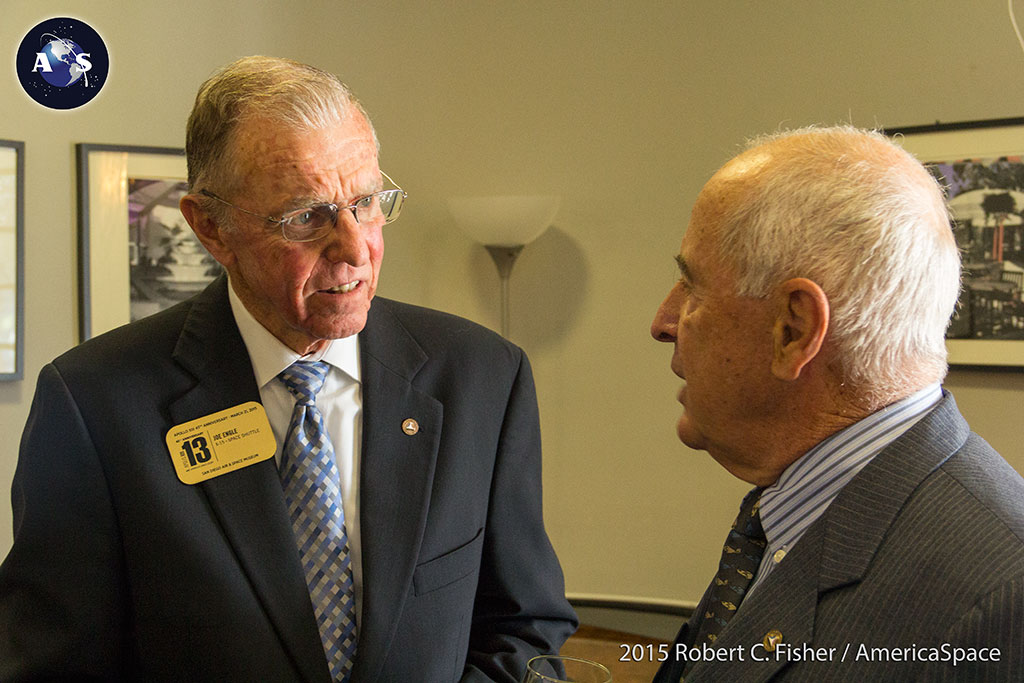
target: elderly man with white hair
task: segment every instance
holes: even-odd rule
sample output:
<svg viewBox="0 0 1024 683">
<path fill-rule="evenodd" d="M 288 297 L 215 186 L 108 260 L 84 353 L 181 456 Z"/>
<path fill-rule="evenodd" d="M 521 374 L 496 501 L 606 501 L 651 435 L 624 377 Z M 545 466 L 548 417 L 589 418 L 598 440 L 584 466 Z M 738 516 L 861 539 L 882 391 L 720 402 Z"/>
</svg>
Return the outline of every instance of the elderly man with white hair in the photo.
<svg viewBox="0 0 1024 683">
<path fill-rule="evenodd" d="M 803 129 L 760 139 L 718 171 L 699 193 L 677 259 L 681 276 L 657 311 L 651 330 L 655 339 L 675 345 L 670 368 L 686 382 L 677 396 L 684 409 L 677 426 L 679 438 L 689 447 L 706 451 L 731 474 L 753 485 L 725 542 L 719 570 L 689 622 L 683 626 L 655 681 L 812 681 L 1011 680 L 1024 666 L 1024 480 L 962 418 L 951 395 L 940 387 L 946 371 L 944 331 L 958 298 L 960 261 L 941 190 L 922 165 L 882 135 L 848 127 Z"/>
</svg>

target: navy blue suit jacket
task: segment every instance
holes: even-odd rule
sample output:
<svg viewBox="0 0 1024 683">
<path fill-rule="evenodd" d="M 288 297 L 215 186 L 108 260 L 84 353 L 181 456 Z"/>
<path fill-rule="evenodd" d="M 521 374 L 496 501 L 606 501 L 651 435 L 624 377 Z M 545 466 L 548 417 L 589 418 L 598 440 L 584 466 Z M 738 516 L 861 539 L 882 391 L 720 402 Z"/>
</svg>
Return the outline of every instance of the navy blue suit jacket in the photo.
<svg viewBox="0 0 1024 683">
<path fill-rule="evenodd" d="M 229 306 L 223 278 L 189 302 L 81 344 L 42 369 L 23 439 L 13 489 L 16 540 L 0 571 L 0 679 L 7 682 L 49 677 L 178 681 L 329 681 L 329 676 L 273 458 L 190 487 L 178 481 L 163 438 L 172 426 L 261 397 Z M 376 298 L 360 338 L 364 405 L 360 515 L 364 579 L 362 618 L 353 681 L 516 680 L 530 655 L 557 651 L 577 622 L 564 597 L 562 573 L 542 525 L 539 427 L 529 363 L 520 349 L 473 323 L 444 314 Z M 401 427 L 407 417 L 418 421 L 419 433 L 408 436 Z"/>
</svg>

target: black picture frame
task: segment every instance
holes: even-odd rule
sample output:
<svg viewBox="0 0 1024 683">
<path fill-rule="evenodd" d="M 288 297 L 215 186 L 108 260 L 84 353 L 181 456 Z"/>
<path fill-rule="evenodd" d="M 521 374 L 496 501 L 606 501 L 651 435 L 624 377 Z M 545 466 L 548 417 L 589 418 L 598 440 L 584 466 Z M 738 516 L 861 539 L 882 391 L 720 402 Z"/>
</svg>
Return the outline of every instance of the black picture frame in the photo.
<svg viewBox="0 0 1024 683">
<path fill-rule="evenodd" d="M 2 139 L 0 143 L 0 240 L 0 318 L 0 381 L 15 381 L 24 379 L 24 206 L 25 184 L 25 142 Z"/>
<path fill-rule="evenodd" d="M 130 262 L 133 256 L 129 238 L 129 183 L 131 178 L 145 178 L 183 184 L 187 178 L 184 149 L 170 147 L 85 143 L 76 144 L 78 213 L 80 339 L 83 341 L 131 320 L 132 276 Z"/>
<path fill-rule="evenodd" d="M 964 282 L 957 310 L 949 329 L 946 341 L 950 365 L 971 368 L 1024 370 L 1024 116 L 886 128 L 884 132 L 923 162 L 946 188 L 957 238 L 964 261 Z"/>
</svg>

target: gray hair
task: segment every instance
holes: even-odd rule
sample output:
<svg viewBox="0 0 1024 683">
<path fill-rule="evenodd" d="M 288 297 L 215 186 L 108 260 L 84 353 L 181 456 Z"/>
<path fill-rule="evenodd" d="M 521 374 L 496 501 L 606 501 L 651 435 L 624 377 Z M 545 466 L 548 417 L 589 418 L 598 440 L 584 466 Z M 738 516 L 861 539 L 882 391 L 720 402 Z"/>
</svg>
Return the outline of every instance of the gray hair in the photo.
<svg viewBox="0 0 1024 683">
<path fill-rule="evenodd" d="M 347 86 L 334 75 L 306 64 L 286 59 L 262 56 L 252 56 L 239 59 L 219 69 L 200 88 L 187 124 L 186 149 L 189 188 L 193 193 L 215 178 L 222 183 L 237 176 L 237 161 L 233 153 L 233 135 L 241 122 L 254 118 L 264 118 L 294 130 L 316 130 L 341 122 L 354 111 L 362 115 L 373 129 L 369 116 Z"/>
<path fill-rule="evenodd" d="M 720 212 L 719 254 L 736 271 L 738 295 L 764 297 L 787 278 L 806 277 L 821 286 L 830 301 L 829 339 L 836 351 L 840 381 L 872 402 L 944 377 L 947 369 L 944 335 L 960 289 L 960 261 L 941 187 L 918 161 L 879 132 L 843 127 L 807 128 L 754 139 L 749 145 L 747 155 L 768 154 L 769 158 Z"/>
</svg>

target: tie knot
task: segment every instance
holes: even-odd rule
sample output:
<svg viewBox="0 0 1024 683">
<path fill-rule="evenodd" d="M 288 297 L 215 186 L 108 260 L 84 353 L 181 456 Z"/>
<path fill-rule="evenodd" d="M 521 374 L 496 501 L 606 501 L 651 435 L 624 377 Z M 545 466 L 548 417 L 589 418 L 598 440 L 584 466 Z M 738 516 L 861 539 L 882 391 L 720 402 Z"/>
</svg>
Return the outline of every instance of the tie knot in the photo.
<svg viewBox="0 0 1024 683">
<path fill-rule="evenodd" d="M 764 488 L 756 487 L 746 495 L 741 505 L 740 511 L 733 525 L 735 531 L 750 538 L 761 539 L 766 538 L 760 518 L 760 498 Z"/>
<path fill-rule="evenodd" d="M 329 368 L 328 364 L 322 361 L 314 362 L 297 361 L 280 373 L 278 377 L 293 395 L 296 399 L 297 403 L 311 405 L 315 404 L 315 397 L 321 388 Z"/>
</svg>

